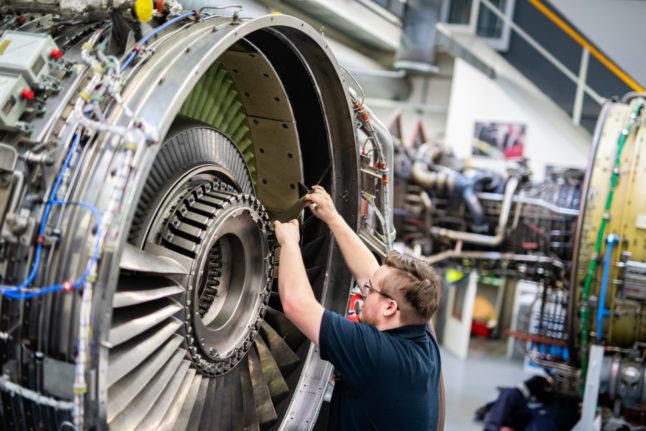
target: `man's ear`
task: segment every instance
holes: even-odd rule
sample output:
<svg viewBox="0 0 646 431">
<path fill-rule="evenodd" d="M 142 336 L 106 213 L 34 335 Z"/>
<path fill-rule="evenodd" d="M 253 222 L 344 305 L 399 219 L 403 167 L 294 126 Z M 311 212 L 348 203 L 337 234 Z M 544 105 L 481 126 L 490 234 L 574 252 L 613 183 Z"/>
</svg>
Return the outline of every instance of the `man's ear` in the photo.
<svg viewBox="0 0 646 431">
<path fill-rule="evenodd" d="M 393 300 L 388 300 L 386 305 L 383 310 L 383 313 L 384 317 L 390 317 L 392 316 L 396 313 L 397 309 L 397 305 L 395 301 Z"/>
</svg>

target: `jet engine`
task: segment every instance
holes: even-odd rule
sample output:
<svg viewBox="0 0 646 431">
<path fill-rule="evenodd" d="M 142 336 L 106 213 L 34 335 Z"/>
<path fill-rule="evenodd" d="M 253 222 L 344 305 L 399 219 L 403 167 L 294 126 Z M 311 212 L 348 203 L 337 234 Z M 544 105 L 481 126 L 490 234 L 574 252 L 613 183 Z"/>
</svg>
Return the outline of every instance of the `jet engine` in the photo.
<svg viewBox="0 0 646 431">
<path fill-rule="evenodd" d="M 359 201 L 365 195 L 374 211 L 388 215 L 387 162 L 393 158 L 381 126 L 351 92 L 323 36 L 300 20 L 276 14 L 248 20 L 235 10 L 226 17 L 217 7 L 183 12 L 172 2 L 127 2 L 51 2 L 9 1 L 4 6 L 0 43 L 0 282 L 2 292 L 0 314 L 0 423 L 7 429 L 109 428 L 114 429 L 306 429 L 313 426 L 331 374 L 331 366 L 320 359 L 315 348 L 283 315 L 276 288 L 277 259 L 271 221 L 288 213 L 304 192 L 303 185 L 321 184 L 329 190 L 342 216 L 381 254 L 387 250 L 392 229 L 384 217 L 372 224 L 359 218 Z M 309 279 L 318 299 L 329 309 L 345 313 L 352 281 L 326 226 L 310 213 L 291 215 L 300 218 L 303 256 Z M 371 139 L 376 150 L 360 160 L 357 139 Z M 369 173 L 369 185 L 362 189 L 360 168 Z"/>
</svg>

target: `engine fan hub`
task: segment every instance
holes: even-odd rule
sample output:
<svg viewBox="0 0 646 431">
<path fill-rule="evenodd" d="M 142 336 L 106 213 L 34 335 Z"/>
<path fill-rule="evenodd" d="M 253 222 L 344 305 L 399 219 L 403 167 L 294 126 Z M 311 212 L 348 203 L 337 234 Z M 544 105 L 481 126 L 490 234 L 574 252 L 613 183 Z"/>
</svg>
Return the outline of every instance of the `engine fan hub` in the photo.
<svg viewBox="0 0 646 431">
<path fill-rule="evenodd" d="M 191 357 L 200 371 L 207 375 L 218 375 L 227 372 L 241 360 L 251 346 L 262 323 L 270 293 L 271 281 L 273 277 L 273 249 L 268 238 L 270 227 L 269 217 L 263 205 L 253 196 L 238 192 L 225 183 L 218 181 L 200 185 L 189 192 L 170 218 L 162 234 L 162 244 L 178 244 L 177 237 L 193 243 L 194 264 L 188 281 L 185 304 L 185 334 Z M 191 232 L 191 241 L 185 233 Z M 196 213 L 203 218 L 194 217 Z"/>
</svg>

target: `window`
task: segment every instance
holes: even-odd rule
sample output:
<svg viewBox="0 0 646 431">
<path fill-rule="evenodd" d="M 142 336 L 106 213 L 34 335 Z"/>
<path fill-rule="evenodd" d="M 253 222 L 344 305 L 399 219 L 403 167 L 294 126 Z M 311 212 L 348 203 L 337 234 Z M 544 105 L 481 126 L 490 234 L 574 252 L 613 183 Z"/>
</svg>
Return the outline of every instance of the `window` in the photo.
<svg viewBox="0 0 646 431">
<path fill-rule="evenodd" d="M 493 48 L 502 51 L 508 50 L 511 29 L 485 5 L 480 3 L 476 29 L 476 34 L 487 41 Z M 450 24 L 461 24 L 470 25 L 471 11 L 473 0 L 450 0 L 447 12 L 446 22 Z M 513 14 L 514 0 L 489 0 L 491 4 L 504 13 L 509 19 L 513 19 Z"/>
</svg>

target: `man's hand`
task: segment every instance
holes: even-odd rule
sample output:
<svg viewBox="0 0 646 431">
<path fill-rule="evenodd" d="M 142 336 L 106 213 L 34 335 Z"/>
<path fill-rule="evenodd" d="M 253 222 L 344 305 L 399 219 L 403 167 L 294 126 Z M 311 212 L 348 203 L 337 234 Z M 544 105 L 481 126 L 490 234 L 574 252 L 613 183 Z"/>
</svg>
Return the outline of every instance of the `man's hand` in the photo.
<svg viewBox="0 0 646 431">
<path fill-rule="evenodd" d="M 312 188 L 313 192 L 305 195 L 305 199 L 307 200 L 306 206 L 309 206 L 315 216 L 327 224 L 334 220 L 339 215 L 330 196 L 323 187 L 315 184 Z"/>
<path fill-rule="evenodd" d="M 278 221 L 274 221 L 274 227 L 277 240 L 281 246 L 290 243 L 294 243 L 298 245 L 300 240 L 299 222 L 295 219 L 293 219 L 288 222 L 282 223 Z"/>
</svg>

